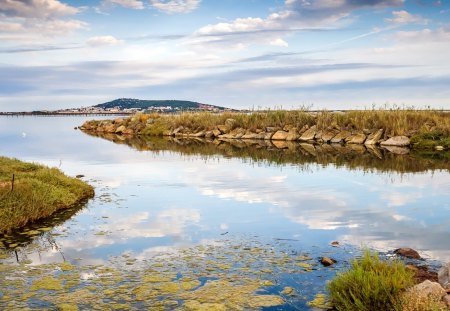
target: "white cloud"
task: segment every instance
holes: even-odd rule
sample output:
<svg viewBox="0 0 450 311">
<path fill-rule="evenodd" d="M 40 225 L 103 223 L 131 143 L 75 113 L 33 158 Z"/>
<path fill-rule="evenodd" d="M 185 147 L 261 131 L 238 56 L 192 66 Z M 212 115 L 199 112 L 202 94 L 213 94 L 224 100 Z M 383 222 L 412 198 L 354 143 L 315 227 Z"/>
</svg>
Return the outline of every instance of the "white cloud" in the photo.
<svg viewBox="0 0 450 311">
<path fill-rule="evenodd" d="M 271 41 L 270 40 L 270 45 L 283 47 L 287 47 L 289 46 L 287 42 L 284 40 L 280 38 L 276 38 L 278 39 L 275 39 Z"/>
<path fill-rule="evenodd" d="M 111 46 L 118 45 L 123 43 L 123 41 L 116 38 L 112 36 L 108 35 L 109 36 L 98 36 L 92 37 L 87 40 L 87 45 L 94 47 L 107 46 Z"/>
<path fill-rule="evenodd" d="M 145 7 L 143 2 L 138 0 L 106 0 L 102 2 L 102 5 L 119 5 L 126 8 L 137 9 L 144 9 Z"/>
<path fill-rule="evenodd" d="M 157 9 L 164 12 L 169 14 L 180 13 L 187 13 L 192 11 L 196 9 L 200 3 L 202 1 L 200 0 L 150 0 L 150 4 Z"/>
<path fill-rule="evenodd" d="M 396 11 L 392 12 L 393 18 L 387 19 L 385 20 L 387 21 L 396 24 L 427 24 L 428 20 L 423 18 L 419 15 L 414 15 L 404 10 L 399 10 L 401 11 Z"/>
<path fill-rule="evenodd" d="M 16 17 L 39 18 L 44 18 L 44 19 L 61 16 L 73 15 L 79 12 L 79 8 L 73 7 L 63 3 L 57 0 L 31 0 L 27 1 L 9 0 L 0 0 L 0 12 L 7 16 Z"/>
<path fill-rule="evenodd" d="M 45 37 L 66 34 L 72 31 L 79 29 L 87 28 L 88 23 L 74 19 L 64 19 L 64 17 L 75 15 L 82 9 L 62 3 L 57 0 L 31 0 L 27 1 L 5 0 L 0 0 L 0 14 L 3 20 L 0 24 L 0 34 L 3 40 L 14 41 L 18 40 L 25 41 L 36 42 L 37 37 Z"/>
</svg>

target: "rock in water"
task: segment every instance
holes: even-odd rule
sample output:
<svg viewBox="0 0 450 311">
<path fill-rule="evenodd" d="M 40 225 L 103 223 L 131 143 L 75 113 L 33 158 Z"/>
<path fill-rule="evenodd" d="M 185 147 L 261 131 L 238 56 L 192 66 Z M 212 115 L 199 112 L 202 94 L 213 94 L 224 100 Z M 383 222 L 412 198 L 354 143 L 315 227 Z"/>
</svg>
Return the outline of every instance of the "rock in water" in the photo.
<svg viewBox="0 0 450 311">
<path fill-rule="evenodd" d="M 272 136 L 272 140 L 286 140 L 287 137 L 289 133 L 285 131 L 280 130 L 278 131 Z"/>
<path fill-rule="evenodd" d="M 394 250 L 394 252 L 397 255 L 409 258 L 416 259 L 422 259 L 418 252 L 416 250 L 409 248 L 401 248 Z"/>
<path fill-rule="evenodd" d="M 322 265 L 326 266 L 330 266 L 334 264 L 335 262 L 336 264 L 336 260 L 333 259 L 328 257 L 322 257 L 322 259 L 320 261 Z"/>
<path fill-rule="evenodd" d="M 408 137 L 404 136 L 394 136 L 383 142 L 381 142 L 381 145 L 384 146 L 393 146 L 402 147 L 409 146 L 410 144 L 410 140 Z"/>
<path fill-rule="evenodd" d="M 383 129 L 379 129 L 379 130 L 369 135 L 365 142 L 363 143 L 366 145 L 373 145 L 377 144 L 382 136 L 384 131 Z"/>
</svg>

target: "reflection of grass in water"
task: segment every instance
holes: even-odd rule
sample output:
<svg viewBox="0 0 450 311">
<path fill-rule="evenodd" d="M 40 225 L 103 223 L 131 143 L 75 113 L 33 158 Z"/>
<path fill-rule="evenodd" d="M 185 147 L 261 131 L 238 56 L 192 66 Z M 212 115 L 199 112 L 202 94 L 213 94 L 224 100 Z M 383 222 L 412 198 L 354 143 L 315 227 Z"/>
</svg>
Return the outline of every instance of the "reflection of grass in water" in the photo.
<svg viewBox="0 0 450 311">
<path fill-rule="evenodd" d="M 367 149 L 363 146 L 355 145 L 351 146 L 331 145 L 314 146 L 290 142 L 282 142 L 286 145 L 286 149 L 278 149 L 267 141 L 259 141 L 231 140 L 227 142 L 210 141 L 199 139 L 172 139 L 156 138 L 128 137 L 118 136 L 114 134 L 106 134 L 100 135 L 89 133 L 89 135 L 98 136 L 112 141 L 119 144 L 125 144 L 140 151 L 171 151 L 191 156 L 201 156 L 206 159 L 219 155 L 226 157 L 233 157 L 240 158 L 257 163 L 263 163 L 271 165 L 296 164 L 303 168 L 307 169 L 310 164 L 333 165 L 350 169 L 355 169 L 368 171 L 397 172 L 405 173 L 439 169 L 450 170 L 450 152 L 413 152 L 407 155 L 398 155 L 376 148 Z M 305 147 L 312 147 L 312 149 L 305 149 Z"/>
<path fill-rule="evenodd" d="M 29 163 L 25 163 L 18 160 L 0 157 L 0 232 L 7 232 L 22 227 L 26 224 L 51 215 L 58 210 L 70 207 L 87 198 L 92 197 L 94 192 L 91 186 L 77 179 L 65 176 L 62 172 L 55 168 L 48 168 L 40 165 Z M 11 180 L 14 173 L 15 175 L 14 190 L 11 192 Z"/>
<path fill-rule="evenodd" d="M 240 310 L 293 304 L 298 305 L 305 305 L 308 298 L 302 288 L 302 295 L 297 295 L 297 290 L 284 284 L 282 280 L 283 275 L 300 280 L 302 275 L 318 272 L 321 267 L 305 271 L 304 266 L 314 267 L 314 260 L 304 255 L 299 255 L 288 250 L 257 242 L 238 242 L 223 241 L 210 245 L 202 245 L 155 257 L 143 261 L 137 260 L 132 266 L 128 265 L 129 257 L 118 256 L 112 259 L 107 266 L 74 266 L 66 263 L 35 266 L 25 265 L 0 265 L 0 274 L 5 275 L 0 280 L 0 309 L 23 308 L 27 306 L 36 309 L 46 307 L 52 309 L 59 307 L 100 310 L 105 305 L 134 309 L 217 310 Z M 302 267 L 297 266 L 302 262 Z"/>
</svg>

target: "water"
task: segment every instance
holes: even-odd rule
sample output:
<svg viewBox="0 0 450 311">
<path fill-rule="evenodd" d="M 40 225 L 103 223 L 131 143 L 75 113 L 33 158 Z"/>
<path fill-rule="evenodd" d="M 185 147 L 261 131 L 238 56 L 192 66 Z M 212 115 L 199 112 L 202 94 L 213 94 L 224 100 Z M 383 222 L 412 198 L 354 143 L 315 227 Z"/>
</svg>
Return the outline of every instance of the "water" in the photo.
<svg viewBox="0 0 450 311">
<path fill-rule="evenodd" d="M 9 264 L 24 262 L 29 266 L 69 262 L 83 269 L 92 265 L 112 265 L 117 258 L 133 258 L 142 263 L 181 250 L 195 250 L 198 246 L 225 245 L 222 252 L 229 254 L 240 247 L 252 249 L 256 244 L 283 254 L 308 254 L 314 267 L 311 276 L 299 275 L 285 267 L 278 275 L 271 273 L 278 284 L 266 288 L 267 293 L 278 293 L 285 286 L 294 286 L 304 297 L 293 298 L 279 309 L 308 309 L 305 302 L 324 289 L 325 280 L 331 278 L 335 271 L 314 264 L 321 255 L 331 255 L 339 260 L 336 270 L 345 266 L 347 262 L 363 245 L 385 251 L 405 246 L 418 249 L 426 259 L 450 262 L 450 161 L 443 155 L 393 155 L 381 150 L 366 151 L 357 149 L 327 150 L 318 151 L 289 145 L 284 149 L 255 145 L 243 148 L 235 143 L 218 146 L 200 141 L 187 143 L 157 139 L 146 141 L 109 136 L 101 138 L 88 135 L 73 128 L 85 122 L 86 117 L 0 117 L 0 155 L 57 166 L 68 175 L 84 174 L 85 180 L 96 187 L 96 196 L 85 207 L 68 211 L 35 227 L 55 227 L 50 231 L 33 238 L 16 235 L 9 237 L 10 243 L 20 243 L 20 247 L 0 261 Z M 333 249 L 328 243 L 338 240 L 343 247 Z M 27 306 L 43 307 L 42 302 L 33 304 Z"/>
</svg>

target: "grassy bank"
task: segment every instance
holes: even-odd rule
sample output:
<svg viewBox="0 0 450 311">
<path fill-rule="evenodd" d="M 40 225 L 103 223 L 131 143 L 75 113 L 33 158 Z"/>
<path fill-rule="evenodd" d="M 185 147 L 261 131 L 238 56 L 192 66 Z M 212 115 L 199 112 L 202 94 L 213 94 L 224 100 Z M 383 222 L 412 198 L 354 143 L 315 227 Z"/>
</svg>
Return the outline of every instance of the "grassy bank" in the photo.
<svg viewBox="0 0 450 311">
<path fill-rule="evenodd" d="M 415 286 L 414 276 L 414 272 L 410 269 L 402 262 L 398 260 L 381 260 L 377 254 L 366 251 L 362 258 L 353 261 L 350 267 L 347 271 L 341 272 L 328 284 L 329 297 L 331 306 L 338 311 L 375 311 L 382 310 L 405 311 L 443 311 L 448 310 L 443 300 L 445 292 L 442 288 L 443 294 L 437 294 L 420 289 L 420 285 Z"/>
<path fill-rule="evenodd" d="M 216 114 L 205 112 L 174 114 L 138 114 L 128 118 L 111 121 L 89 121 L 82 126 L 83 130 L 111 133 L 119 133 L 127 135 L 150 136 L 173 136 L 217 138 L 256 139 L 272 139 L 274 133 L 280 131 L 288 136 L 285 140 L 303 140 L 302 134 L 311 129 L 305 140 L 314 140 L 319 143 L 332 141 L 332 137 L 342 136 L 338 141 L 343 143 L 357 139 L 354 143 L 362 143 L 370 138 L 376 140 L 371 144 L 379 144 L 395 136 L 408 136 L 408 145 L 416 149 L 450 149 L 450 113 L 442 111 L 430 110 L 365 110 L 341 112 L 320 111 L 314 112 L 299 110 L 277 110 L 275 111 L 259 111 L 251 113 L 238 113 L 228 112 Z"/>
<path fill-rule="evenodd" d="M 58 210 L 70 207 L 94 195 L 94 189 L 89 185 L 77 179 L 65 176 L 62 172 L 55 168 L 50 168 L 37 164 L 21 162 L 19 160 L 0 157 L 0 232 L 7 232 L 22 227 L 26 224 L 51 215 Z M 12 190 L 12 179 L 13 173 L 15 177 L 14 188 Z"/>
</svg>

